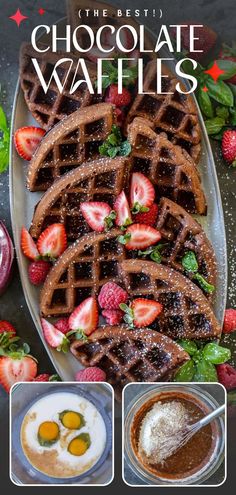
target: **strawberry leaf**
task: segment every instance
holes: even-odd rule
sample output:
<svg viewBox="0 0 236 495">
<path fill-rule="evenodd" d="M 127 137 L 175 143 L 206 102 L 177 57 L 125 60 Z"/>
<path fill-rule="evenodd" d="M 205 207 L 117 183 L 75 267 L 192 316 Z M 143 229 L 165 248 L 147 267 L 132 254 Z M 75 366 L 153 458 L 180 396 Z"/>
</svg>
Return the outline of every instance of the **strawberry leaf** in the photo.
<svg viewBox="0 0 236 495">
<path fill-rule="evenodd" d="M 131 235 L 130 233 L 126 233 L 128 234 L 121 235 L 117 237 L 117 241 L 124 245 L 131 239 Z"/>
<path fill-rule="evenodd" d="M 78 329 L 76 332 L 75 336 L 77 340 L 81 340 L 85 342 L 89 341 L 88 340 L 88 337 L 87 336 L 84 332 L 83 329 Z"/>
<path fill-rule="evenodd" d="M 135 202 L 132 208 L 132 210 L 131 210 L 134 215 L 139 213 L 148 212 L 149 210 L 149 208 L 142 205 L 137 202 Z"/>
</svg>

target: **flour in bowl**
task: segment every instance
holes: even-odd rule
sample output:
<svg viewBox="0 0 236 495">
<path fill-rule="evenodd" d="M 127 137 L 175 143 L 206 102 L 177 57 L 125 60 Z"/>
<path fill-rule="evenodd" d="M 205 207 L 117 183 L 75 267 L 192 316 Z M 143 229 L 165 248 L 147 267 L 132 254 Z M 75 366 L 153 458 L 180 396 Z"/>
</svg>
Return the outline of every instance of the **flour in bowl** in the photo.
<svg viewBox="0 0 236 495">
<path fill-rule="evenodd" d="M 169 455 L 169 453 L 175 445 L 173 445 L 174 441 L 176 443 L 177 434 L 188 424 L 188 412 L 182 403 L 176 400 L 177 401 L 163 402 L 160 401 L 155 403 L 145 416 L 141 424 L 138 448 L 140 456 L 145 456 L 147 462 L 151 464 L 162 463 Z"/>
</svg>

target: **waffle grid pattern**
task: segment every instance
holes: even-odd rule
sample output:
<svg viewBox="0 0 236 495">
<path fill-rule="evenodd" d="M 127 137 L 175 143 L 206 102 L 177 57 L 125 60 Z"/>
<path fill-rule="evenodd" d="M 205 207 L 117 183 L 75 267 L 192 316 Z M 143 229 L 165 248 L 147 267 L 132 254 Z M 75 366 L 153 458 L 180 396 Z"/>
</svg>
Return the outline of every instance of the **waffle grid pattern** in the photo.
<svg viewBox="0 0 236 495">
<path fill-rule="evenodd" d="M 128 132 L 128 138 L 132 146 L 131 159 L 131 172 L 141 172 L 149 178 L 155 186 L 156 192 L 160 198 L 163 196 L 168 198 L 179 204 L 190 213 L 206 214 L 206 203 L 198 172 L 193 162 L 188 155 L 184 153 L 180 147 L 174 145 L 169 141 L 164 133 L 158 135 L 147 125 L 146 120 L 136 117 L 129 127 Z"/>
<path fill-rule="evenodd" d="M 143 117 L 153 122 L 155 132 L 159 133 L 163 131 L 167 133 L 168 137 L 173 143 L 178 145 L 185 149 L 195 161 L 198 161 L 200 153 L 200 128 L 195 106 L 190 95 L 185 95 L 180 93 L 175 89 L 176 85 L 179 81 L 172 75 L 172 77 L 162 79 L 162 92 L 171 93 L 173 94 L 158 94 L 156 91 L 156 81 L 157 77 L 156 68 L 156 61 L 148 63 L 144 80 L 144 92 L 153 94 L 138 94 L 135 99 L 131 107 L 127 117 L 126 125 L 130 124 L 135 117 Z M 170 76 L 169 70 L 165 73 Z"/>
<path fill-rule="evenodd" d="M 95 102 L 95 97 L 89 93 L 86 83 L 82 83 L 74 93 L 70 93 L 71 82 L 76 83 L 80 78 L 85 79 L 82 74 L 76 73 L 76 69 L 78 61 L 74 59 L 73 64 L 70 70 L 70 62 L 66 62 L 62 64 L 56 69 L 61 82 L 64 86 L 63 93 L 61 94 L 54 80 L 51 81 L 48 91 L 45 93 L 36 72 L 31 59 L 36 58 L 44 79 L 48 83 L 56 62 L 62 58 L 71 58 L 71 54 L 54 54 L 50 52 L 40 54 L 32 49 L 31 44 L 24 44 L 21 50 L 20 61 L 20 72 L 21 84 L 27 104 L 34 117 L 46 131 L 66 116 L 79 109 L 89 105 Z M 69 75 L 67 76 L 69 70 Z"/>
<path fill-rule="evenodd" d="M 75 341 L 71 346 L 71 351 L 80 362 L 85 366 L 98 366 L 106 372 L 107 379 L 110 384 L 114 385 L 117 395 L 119 396 L 124 385 L 130 382 L 145 381 L 157 381 L 164 378 L 180 364 L 187 359 L 187 355 L 173 342 L 159 334 L 146 329 L 130 330 L 126 327 L 103 327 L 95 332 L 90 338 L 88 343 L 81 343 L 81 341 Z"/>
</svg>

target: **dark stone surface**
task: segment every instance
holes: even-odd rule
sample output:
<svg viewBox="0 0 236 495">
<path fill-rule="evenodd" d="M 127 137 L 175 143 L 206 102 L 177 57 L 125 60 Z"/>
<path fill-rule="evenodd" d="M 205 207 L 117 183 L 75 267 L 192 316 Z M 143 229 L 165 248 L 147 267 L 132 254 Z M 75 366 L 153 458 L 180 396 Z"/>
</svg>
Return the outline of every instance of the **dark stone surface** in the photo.
<svg viewBox="0 0 236 495">
<path fill-rule="evenodd" d="M 22 40 L 29 40 L 32 29 L 39 23 L 52 24 L 65 15 L 65 0 L 33 0 L 2 0 L 0 8 L 1 15 L 0 20 L 0 81 L 1 85 L 0 102 L 4 108 L 10 121 L 14 93 L 18 74 L 18 50 Z M 216 30 L 222 39 L 229 41 L 235 38 L 235 0 L 171 0 L 167 2 L 162 0 L 157 3 L 153 0 L 149 0 L 145 5 L 141 0 L 120 0 L 112 3 L 116 4 L 119 8 L 137 8 L 144 9 L 163 8 L 163 17 L 161 21 L 149 16 L 144 23 L 155 31 L 161 23 L 171 24 L 188 19 L 192 19 L 206 23 Z M 32 354 L 39 358 L 39 372 L 53 371 L 52 367 L 32 321 L 23 296 L 17 266 L 15 262 L 13 280 L 7 291 L 0 299 L 0 319 L 10 320 L 16 327 L 19 335 L 26 341 L 30 342 Z M 221 160 L 218 147 L 214 147 L 216 165 L 221 191 L 225 217 L 229 263 L 229 276 L 228 305 L 232 307 L 235 303 L 236 272 L 235 267 L 236 258 L 235 249 L 235 186 L 236 170 L 230 169 Z M 1 432 L 2 474 L 1 483 L 6 489 L 10 488 L 12 492 L 18 490 L 9 482 L 7 461 L 8 435 L 6 422 L 8 402 L 5 392 L 0 387 Z M 11 227 L 9 207 L 8 173 L 0 175 L 0 216 L 11 232 Z M 230 457 L 228 465 L 229 476 L 225 485 L 217 490 L 221 492 L 226 488 L 229 494 L 233 484 L 235 447 L 235 433 L 232 419 L 230 427 Z M 120 473 L 120 451 L 121 425 L 118 421 L 116 431 L 117 443 L 116 452 L 117 456 L 114 488 L 121 488 L 126 494 L 133 490 L 122 483 Z M 14 14 L 18 7 L 28 18 L 19 28 L 7 18 Z M 45 8 L 45 15 L 41 17 L 38 13 L 39 8 Z M 96 8 L 96 1 L 88 2 L 88 7 Z M 101 490 L 109 490 L 109 486 Z M 43 489 L 37 488 L 40 493 Z M 61 488 L 64 494 L 66 489 Z M 50 488 L 54 491 L 58 488 Z"/>
</svg>

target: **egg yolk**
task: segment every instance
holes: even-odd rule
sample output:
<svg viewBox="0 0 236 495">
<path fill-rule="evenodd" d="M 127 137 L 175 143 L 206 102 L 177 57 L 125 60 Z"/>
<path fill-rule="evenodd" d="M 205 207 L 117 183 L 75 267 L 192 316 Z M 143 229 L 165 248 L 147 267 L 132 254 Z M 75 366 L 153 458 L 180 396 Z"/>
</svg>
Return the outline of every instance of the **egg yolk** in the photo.
<svg viewBox="0 0 236 495">
<path fill-rule="evenodd" d="M 72 429 L 76 429 L 80 428 L 81 424 L 81 420 L 80 416 L 76 412 L 72 412 L 68 411 L 63 415 L 62 422 L 65 428 Z"/>
<path fill-rule="evenodd" d="M 90 445 L 90 438 L 88 434 L 82 434 L 79 436 L 74 438 L 70 443 L 68 447 L 68 449 L 69 453 L 76 456 L 80 456 L 84 454 L 88 449 Z"/>
<path fill-rule="evenodd" d="M 47 421 L 42 423 L 41 423 L 38 430 L 38 435 L 39 443 L 42 445 L 49 445 L 56 442 L 58 440 L 59 436 L 59 427 L 57 423 L 55 422 Z"/>
</svg>

